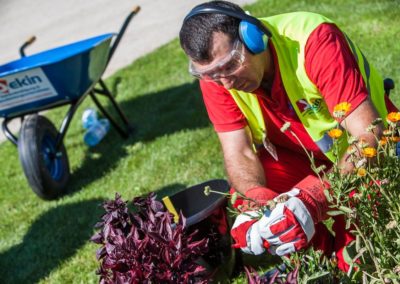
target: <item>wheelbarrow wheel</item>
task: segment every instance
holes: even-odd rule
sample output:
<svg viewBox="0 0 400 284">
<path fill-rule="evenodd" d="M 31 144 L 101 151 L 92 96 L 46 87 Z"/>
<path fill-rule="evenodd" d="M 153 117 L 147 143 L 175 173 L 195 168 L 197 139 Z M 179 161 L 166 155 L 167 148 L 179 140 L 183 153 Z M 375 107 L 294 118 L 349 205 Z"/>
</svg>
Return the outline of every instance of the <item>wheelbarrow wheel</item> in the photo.
<svg viewBox="0 0 400 284">
<path fill-rule="evenodd" d="M 23 170 L 32 189 L 40 198 L 48 200 L 54 199 L 60 196 L 64 193 L 70 174 L 68 157 L 63 142 L 57 152 L 56 145 L 56 140 L 58 132 L 52 123 L 46 117 L 35 114 L 27 117 L 22 124 L 18 141 L 18 149 L 20 161 L 22 165 Z"/>
</svg>

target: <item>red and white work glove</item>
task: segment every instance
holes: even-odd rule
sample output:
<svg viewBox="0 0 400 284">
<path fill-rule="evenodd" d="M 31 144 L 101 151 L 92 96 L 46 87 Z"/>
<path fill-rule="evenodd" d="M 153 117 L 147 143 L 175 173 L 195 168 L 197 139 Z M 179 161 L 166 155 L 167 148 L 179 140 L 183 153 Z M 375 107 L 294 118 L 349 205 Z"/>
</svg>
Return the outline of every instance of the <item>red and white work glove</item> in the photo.
<svg viewBox="0 0 400 284">
<path fill-rule="evenodd" d="M 242 212 L 249 211 L 249 210 L 258 208 L 260 205 L 262 206 L 266 204 L 269 200 L 273 200 L 278 194 L 269 189 L 265 187 L 255 187 L 246 191 L 245 196 L 250 199 L 256 201 L 257 203 L 244 199 L 239 196 L 233 205 L 233 207 L 237 209 Z M 230 193 L 231 194 L 235 193 L 235 189 L 231 188 Z"/>
<path fill-rule="evenodd" d="M 271 211 L 265 211 L 261 219 L 255 219 L 257 215 L 256 211 L 248 211 L 241 214 L 237 217 L 231 230 L 231 234 L 236 243 L 234 246 L 241 249 L 246 253 L 257 255 L 263 253 L 267 249 L 271 254 L 284 255 L 297 251 L 306 247 L 313 236 L 315 232 L 315 224 L 325 219 L 328 208 L 328 204 L 323 191 L 325 188 L 321 183 L 319 179 L 313 176 L 307 176 L 290 191 L 280 195 L 273 200 L 277 201 L 285 194 L 288 199 L 282 203 L 277 203 L 276 207 Z"/>
</svg>

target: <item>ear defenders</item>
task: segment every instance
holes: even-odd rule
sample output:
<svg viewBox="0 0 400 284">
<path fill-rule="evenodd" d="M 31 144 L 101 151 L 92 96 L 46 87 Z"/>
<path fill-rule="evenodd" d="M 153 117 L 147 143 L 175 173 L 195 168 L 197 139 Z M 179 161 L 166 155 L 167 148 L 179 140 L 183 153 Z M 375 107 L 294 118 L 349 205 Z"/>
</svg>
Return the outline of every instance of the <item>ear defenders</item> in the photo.
<svg viewBox="0 0 400 284">
<path fill-rule="evenodd" d="M 196 15 L 203 14 L 224 14 L 241 20 L 239 27 L 239 36 L 241 40 L 246 47 L 250 52 L 254 54 L 258 54 L 266 50 L 268 45 L 268 38 L 272 36 L 271 32 L 256 18 L 241 12 L 235 11 L 227 8 L 215 6 L 210 2 L 208 3 L 202 4 L 192 9 L 186 17 L 185 16 L 184 22 L 190 18 Z"/>
</svg>

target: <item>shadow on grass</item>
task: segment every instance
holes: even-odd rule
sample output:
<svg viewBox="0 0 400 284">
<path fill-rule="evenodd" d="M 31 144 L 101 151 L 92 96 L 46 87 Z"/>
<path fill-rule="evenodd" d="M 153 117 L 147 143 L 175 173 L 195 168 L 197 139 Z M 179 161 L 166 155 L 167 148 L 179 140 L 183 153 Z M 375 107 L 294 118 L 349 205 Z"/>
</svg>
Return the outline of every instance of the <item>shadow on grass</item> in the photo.
<svg viewBox="0 0 400 284">
<path fill-rule="evenodd" d="M 135 128 L 135 132 L 127 139 L 121 138 L 115 130 L 110 131 L 104 141 L 97 146 L 88 150 L 81 167 L 75 170 L 71 177 L 67 194 L 72 194 L 78 191 L 100 177 L 106 172 L 111 170 L 115 167 L 120 159 L 128 155 L 124 146 L 133 144 L 140 141 L 145 142 L 151 141 L 161 136 L 171 134 L 186 129 L 194 129 L 206 127 L 209 123 L 198 87 L 198 83 L 194 82 L 190 84 L 186 84 L 154 93 L 143 95 L 124 102 L 120 103 L 122 109 Z M 110 106 L 107 110 L 116 115 Z"/>
<path fill-rule="evenodd" d="M 32 225 L 24 237 L 23 242 L 0 254 L 0 283 L 35 283 L 49 275 L 50 272 L 67 259 L 73 256 L 80 247 L 87 243 L 93 232 L 94 225 L 99 221 L 103 211 L 100 205 L 104 201 L 100 199 L 94 199 L 65 205 L 60 205 L 48 211 L 39 217 Z"/>
</svg>

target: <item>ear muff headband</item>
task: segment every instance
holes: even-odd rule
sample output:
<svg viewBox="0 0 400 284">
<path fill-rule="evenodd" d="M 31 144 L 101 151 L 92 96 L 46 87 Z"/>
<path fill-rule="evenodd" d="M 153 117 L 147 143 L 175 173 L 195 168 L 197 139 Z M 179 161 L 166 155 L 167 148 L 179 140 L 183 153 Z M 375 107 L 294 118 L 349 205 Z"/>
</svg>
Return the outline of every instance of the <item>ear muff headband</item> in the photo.
<svg viewBox="0 0 400 284">
<path fill-rule="evenodd" d="M 239 27 L 239 34 L 241 39 L 246 46 L 251 52 L 256 54 L 261 52 L 266 49 L 266 40 L 263 39 L 264 35 L 268 37 L 272 37 L 271 32 L 263 25 L 261 21 L 256 18 L 241 12 L 236 11 L 223 7 L 211 6 L 210 3 L 205 3 L 207 4 L 200 5 L 191 10 L 188 15 L 184 18 L 184 22 L 190 18 L 196 15 L 203 14 L 223 14 L 242 20 Z"/>
<path fill-rule="evenodd" d="M 205 4 L 194 8 L 184 19 L 184 22 L 188 20 L 190 18 L 196 15 L 201 14 L 223 14 L 237 18 L 251 23 L 255 25 L 265 33 L 268 37 L 272 37 L 272 35 L 270 31 L 261 23 L 261 21 L 256 18 L 246 14 L 222 7 L 210 7 L 209 5 Z"/>
</svg>

